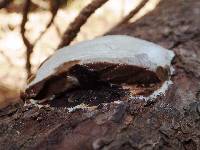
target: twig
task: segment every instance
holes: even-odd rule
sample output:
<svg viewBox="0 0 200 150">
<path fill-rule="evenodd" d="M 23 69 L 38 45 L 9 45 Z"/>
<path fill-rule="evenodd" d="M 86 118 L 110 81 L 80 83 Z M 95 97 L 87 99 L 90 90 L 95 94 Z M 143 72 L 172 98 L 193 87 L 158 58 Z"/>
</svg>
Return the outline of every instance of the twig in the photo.
<svg viewBox="0 0 200 150">
<path fill-rule="evenodd" d="M 25 1 L 23 9 L 23 16 L 21 26 L 21 33 L 23 41 L 26 47 L 26 65 L 27 77 L 29 77 L 30 76 L 32 72 L 31 71 L 31 65 L 30 61 L 31 55 L 33 51 L 33 46 L 30 41 L 29 41 L 25 35 L 26 31 L 25 26 L 28 20 L 28 14 L 30 10 L 31 4 L 31 0 L 25 0 Z"/>
<path fill-rule="evenodd" d="M 112 28 L 115 28 L 121 26 L 121 25 L 126 23 L 138 13 L 146 4 L 149 0 L 143 0 L 139 5 L 126 16 L 114 27 Z"/>
<path fill-rule="evenodd" d="M 12 1 L 13 3 L 13 0 L 4 0 L 0 2 L 0 9 L 7 7 Z"/>
<path fill-rule="evenodd" d="M 61 0 L 53 1 L 51 1 L 51 12 L 52 16 L 49 22 L 46 26 L 45 30 L 42 32 L 41 33 L 36 40 L 32 43 L 29 41 L 25 34 L 26 34 L 26 30 L 25 27 L 28 20 L 28 14 L 30 11 L 31 6 L 32 2 L 31 0 L 26 0 L 24 4 L 23 12 L 23 16 L 21 26 L 21 33 L 23 41 L 26 47 L 26 64 L 27 78 L 29 78 L 32 73 L 31 69 L 32 67 L 30 58 L 31 60 L 31 55 L 33 51 L 34 47 L 36 44 L 46 32 L 52 24 L 55 18 L 61 3 Z"/>
<path fill-rule="evenodd" d="M 60 48 L 66 45 L 69 45 L 74 38 L 76 37 L 80 30 L 81 26 L 83 26 L 86 22 L 87 20 L 95 11 L 97 9 L 107 2 L 109 0 L 93 0 L 91 3 L 84 8 L 83 9 L 75 19 L 69 26 L 67 30 L 65 31 L 63 36 L 62 39 L 62 40 L 59 45 L 58 48 Z"/>
<path fill-rule="evenodd" d="M 58 36 L 59 36 L 60 39 L 62 36 L 62 34 L 58 26 L 55 22 L 53 22 L 54 26 Z"/>
<path fill-rule="evenodd" d="M 13 67 L 14 65 L 10 58 L 5 54 L 3 50 L 0 50 L 0 53 L 5 59 L 8 63 L 10 67 Z"/>
<path fill-rule="evenodd" d="M 57 1 L 53 1 L 55 2 L 51 4 L 51 13 L 52 15 L 50 20 L 47 24 L 45 30 L 40 33 L 40 34 L 33 44 L 34 46 L 36 44 L 47 31 L 53 23 L 59 9 L 61 1 L 59 0 L 55 0 Z"/>
</svg>

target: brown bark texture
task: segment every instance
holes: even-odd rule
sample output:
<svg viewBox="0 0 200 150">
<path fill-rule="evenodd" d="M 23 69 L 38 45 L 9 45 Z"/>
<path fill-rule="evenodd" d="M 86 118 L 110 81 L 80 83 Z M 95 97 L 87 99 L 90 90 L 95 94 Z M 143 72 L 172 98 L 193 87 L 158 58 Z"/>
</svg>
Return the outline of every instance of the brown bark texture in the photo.
<svg viewBox="0 0 200 150">
<path fill-rule="evenodd" d="M 153 103 L 147 104 L 144 101 L 138 100 L 125 101 L 119 104 L 111 103 L 103 105 L 92 111 L 80 110 L 69 113 L 63 107 L 45 108 L 39 108 L 32 106 L 25 106 L 15 105 L 0 112 L 0 149 L 64 149 L 71 150 L 100 149 L 104 150 L 155 149 L 182 149 L 195 150 L 200 149 L 200 55 L 200 2 L 197 0 L 162 0 L 154 10 L 143 17 L 139 20 L 133 23 L 129 23 L 112 30 L 107 34 L 124 34 L 134 36 L 154 42 L 172 50 L 176 53 L 176 57 L 173 62 L 176 72 L 172 78 L 173 84 L 164 96 L 157 98 Z"/>
</svg>

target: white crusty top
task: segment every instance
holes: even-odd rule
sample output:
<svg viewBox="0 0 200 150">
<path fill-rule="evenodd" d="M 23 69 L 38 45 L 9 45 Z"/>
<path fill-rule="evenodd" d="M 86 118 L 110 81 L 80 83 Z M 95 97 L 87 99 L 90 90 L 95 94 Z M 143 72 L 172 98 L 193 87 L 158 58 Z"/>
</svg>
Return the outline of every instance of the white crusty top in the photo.
<svg viewBox="0 0 200 150">
<path fill-rule="evenodd" d="M 171 66 L 171 60 L 173 59 L 174 55 L 173 51 L 170 51 L 155 44 L 147 41 L 132 37 L 123 35 L 109 35 L 107 36 L 100 37 L 93 40 L 86 41 L 70 46 L 62 48 L 54 53 L 38 70 L 35 79 L 30 83 L 29 83 L 28 87 L 35 84 L 40 81 L 46 78 L 55 72 L 56 68 L 66 62 L 76 60 L 80 60 L 80 64 L 85 63 L 99 62 L 120 63 L 140 66 L 148 69 L 154 72 L 158 66 L 166 67 L 166 65 Z"/>
</svg>

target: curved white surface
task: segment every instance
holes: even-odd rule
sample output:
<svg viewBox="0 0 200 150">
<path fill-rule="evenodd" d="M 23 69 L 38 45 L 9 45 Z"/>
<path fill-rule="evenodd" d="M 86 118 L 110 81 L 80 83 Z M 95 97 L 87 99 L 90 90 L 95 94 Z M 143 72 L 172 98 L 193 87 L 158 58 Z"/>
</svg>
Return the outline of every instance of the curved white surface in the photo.
<svg viewBox="0 0 200 150">
<path fill-rule="evenodd" d="M 86 41 L 70 46 L 65 47 L 55 52 L 38 70 L 35 78 L 28 86 L 28 87 L 44 79 L 54 73 L 55 73 L 55 69 L 64 63 L 70 61 L 76 60 L 80 60 L 81 63 L 100 62 L 123 63 L 127 64 L 140 66 L 148 69 L 154 71 L 159 66 L 165 67 L 166 65 L 171 66 L 171 60 L 173 59 L 174 55 L 173 51 L 170 51 L 155 44 L 147 41 L 128 36 L 122 35 L 110 35 L 108 36 L 100 37 L 93 40 Z"/>
</svg>

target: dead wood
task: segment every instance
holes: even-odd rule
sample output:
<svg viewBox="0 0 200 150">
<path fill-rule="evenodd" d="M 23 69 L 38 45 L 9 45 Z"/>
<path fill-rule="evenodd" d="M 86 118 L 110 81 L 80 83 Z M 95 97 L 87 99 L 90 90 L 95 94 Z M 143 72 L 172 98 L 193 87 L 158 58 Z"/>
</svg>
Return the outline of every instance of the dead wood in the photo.
<svg viewBox="0 0 200 150">
<path fill-rule="evenodd" d="M 195 150 L 200 149 L 200 91 L 200 64 L 199 60 L 200 56 L 200 34 L 198 29 L 200 25 L 199 11 L 200 3 L 195 0 L 186 1 L 178 0 L 162 0 L 154 10 L 134 23 L 128 23 L 109 32 L 109 34 L 125 34 L 142 38 L 159 44 L 167 48 L 171 48 L 176 53 L 176 57 L 173 62 L 176 71 L 172 78 L 173 84 L 164 96 L 162 96 L 150 103 L 136 99 L 132 100 L 121 99 L 123 102 L 119 104 L 113 103 L 109 103 L 106 105 L 100 104 L 96 110 L 80 110 L 70 113 L 62 106 L 53 108 L 49 107 L 40 109 L 34 106 L 16 106 L 0 112 L 0 139 L 1 149 L 69 149 L 73 150 L 88 149 L 128 150 L 131 149 L 178 149 Z M 82 91 L 83 96 L 89 96 L 91 91 L 87 92 L 87 95 Z M 76 99 L 77 94 L 73 95 Z"/>
</svg>

